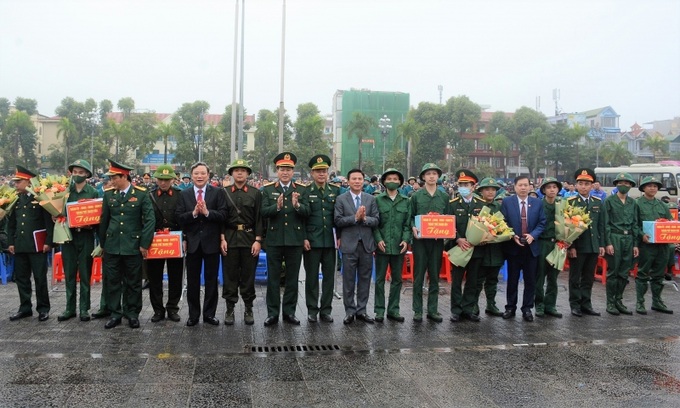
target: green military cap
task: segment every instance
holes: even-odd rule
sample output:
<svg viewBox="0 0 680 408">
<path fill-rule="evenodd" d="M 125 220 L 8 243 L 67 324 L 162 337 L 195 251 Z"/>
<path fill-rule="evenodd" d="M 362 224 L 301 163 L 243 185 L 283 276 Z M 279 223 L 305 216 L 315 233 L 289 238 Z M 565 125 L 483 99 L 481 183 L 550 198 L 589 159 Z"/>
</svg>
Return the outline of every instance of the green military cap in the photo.
<svg viewBox="0 0 680 408">
<path fill-rule="evenodd" d="M 417 182 L 417 181 L 416 177 L 412 176 L 408 178 L 407 181 L 410 182 L 412 180 Z"/>
<path fill-rule="evenodd" d="M 69 165 L 68 168 L 69 171 L 72 172 L 74 167 L 78 167 L 82 168 L 88 172 L 88 178 L 92 177 L 92 169 L 90 163 L 87 161 L 82 159 L 78 159 Z"/>
<path fill-rule="evenodd" d="M 385 172 L 381 175 L 380 179 L 380 183 L 384 185 L 384 180 L 387 176 L 391 174 L 396 174 L 399 178 L 400 182 L 400 186 L 404 184 L 404 178 L 403 174 L 396 169 L 394 168 L 389 168 L 385 170 Z"/>
<path fill-rule="evenodd" d="M 495 199 L 496 200 L 501 200 L 507 196 L 507 191 L 504 189 L 499 189 L 497 192 Z"/>
<path fill-rule="evenodd" d="M 556 178 L 552 177 L 545 177 L 539 188 L 540 192 L 544 194 L 544 187 L 551 183 L 557 184 L 558 190 L 561 190 L 563 186 L 561 182 L 559 182 Z"/>
<path fill-rule="evenodd" d="M 116 162 L 111 159 L 109 159 L 110 164 L 109 171 L 105 174 L 110 176 L 115 175 L 122 175 L 129 176 L 130 172 L 134 169 L 133 168 Z"/>
<path fill-rule="evenodd" d="M 457 180 L 457 182 L 470 182 L 474 184 L 478 182 L 479 180 L 478 178 L 473 172 L 468 169 L 460 169 L 455 173 L 455 177 Z"/>
<path fill-rule="evenodd" d="M 24 167 L 20 165 L 16 165 L 16 172 L 14 177 L 12 177 L 13 182 L 14 181 L 23 180 L 29 180 L 32 178 L 37 176 L 37 175 Z"/>
<path fill-rule="evenodd" d="M 228 174 L 231 175 L 234 169 L 241 168 L 245 169 L 247 170 L 249 175 L 252 174 L 252 168 L 250 167 L 248 162 L 244 159 L 236 159 L 236 160 L 232 162 L 228 170 Z"/>
<path fill-rule="evenodd" d="M 442 173 L 442 172 L 441 168 L 434 163 L 426 163 L 422 168 L 421 173 L 420 171 L 419 177 L 421 180 L 425 180 L 423 179 L 423 175 L 426 171 L 430 170 L 434 170 L 438 172 L 438 177 L 441 177 Z"/>
<path fill-rule="evenodd" d="M 325 155 L 321 154 L 312 157 L 309 162 L 308 165 L 312 170 L 317 169 L 326 169 L 330 167 L 331 161 L 329 157 Z"/>
<path fill-rule="evenodd" d="M 621 172 L 623 173 L 619 173 L 613 182 L 613 185 L 616 186 L 619 181 L 627 181 L 631 183 L 632 183 L 632 187 L 636 186 L 636 184 L 631 174 L 626 172 Z"/>
<path fill-rule="evenodd" d="M 648 184 L 652 184 L 652 183 L 657 185 L 659 189 L 663 186 L 662 184 L 656 177 L 652 176 L 647 176 L 642 179 L 642 180 L 640 184 L 639 189 L 641 192 L 644 192 L 644 186 Z"/>
<path fill-rule="evenodd" d="M 165 164 L 158 166 L 156 170 L 153 175 L 154 178 L 162 180 L 171 180 L 176 178 L 176 176 L 174 170 L 172 166 L 168 164 Z"/>
<path fill-rule="evenodd" d="M 595 174 L 593 170 L 589 168 L 579 168 L 574 174 L 574 179 L 577 181 L 584 181 L 595 182 L 596 178 Z"/>
<path fill-rule="evenodd" d="M 487 187 L 491 187 L 497 190 L 501 189 L 500 188 L 496 179 L 489 177 L 485 177 L 487 178 L 482 179 L 477 188 L 477 192 L 481 192 L 482 189 Z"/>
<path fill-rule="evenodd" d="M 191 179 L 190 175 L 188 173 L 184 173 L 182 177 L 182 179 Z"/>
<path fill-rule="evenodd" d="M 297 161 L 297 157 L 293 153 L 289 152 L 282 152 L 275 157 L 273 161 L 276 167 L 295 167 Z"/>
</svg>

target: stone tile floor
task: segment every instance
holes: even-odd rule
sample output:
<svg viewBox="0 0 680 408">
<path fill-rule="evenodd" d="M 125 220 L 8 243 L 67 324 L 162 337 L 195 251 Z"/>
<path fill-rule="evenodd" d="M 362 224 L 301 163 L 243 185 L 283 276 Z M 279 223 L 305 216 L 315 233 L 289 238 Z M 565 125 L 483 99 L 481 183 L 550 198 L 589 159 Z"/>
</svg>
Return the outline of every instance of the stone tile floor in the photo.
<svg viewBox="0 0 680 408">
<path fill-rule="evenodd" d="M 334 323 L 307 323 L 301 282 L 297 316 L 304 322 L 298 327 L 281 323 L 277 327 L 265 328 L 264 286 L 258 286 L 255 326 L 243 325 L 241 303 L 237 308 L 236 325 L 185 327 L 186 305 L 179 311 L 184 321 L 151 323 L 152 311 L 145 291 L 141 329 L 133 330 L 124 325 L 104 331 L 103 321 L 80 322 L 76 319 L 60 323 L 55 318 L 64 310 L 65 296 L 59 283 L 51 290 L 52 318 L 41 324 L 36 316 L 11 323 L 8 318 L 19 306 L 15 284 L 0 287 L 0 406 L 22 407 L 77 406 L 118 407 L 291 407 L 295 406 L 446 407 L 680 407 L 680 334 L 679 315 L 665 315 L 650 311 L 649 316 L 610 316 L 604 313 L 604 287 L 596 282 L 593 293 L 594 305 L 604 316 L 576 318 L 567 314 L 566 274 L 561 275 L 558 305 L 565 318 L 538 318 L 532 323 L 483 316 L 481 323 L 413 323 L 410 308 L 413 293 L 408 288 L 402 296 L 401 308 L 407 322 L 368 325 L 360 321 L 344 327 L 341 299 L 334 300 Z M 305 346 L 336 346 L 332 351 L 298 351 L 252 352 L 252 348 Z M 680 293 L 668 287 L 664 292 L 665 302 L 680 313 Z M 440 296 L 439 311 L 448 319 L 450 298 L 448 291 Z M 630 307 L 634 305 L 634 294 L 629 286 L 624 301 Z M 97 303 L 102 285 L 94 284 L 93 304 Z M 497 303 L 503 306 L 505 292 L 501 282 Z M 226 305 L 220 304 L 217 317 L 222 320 Z"/>
</svg>

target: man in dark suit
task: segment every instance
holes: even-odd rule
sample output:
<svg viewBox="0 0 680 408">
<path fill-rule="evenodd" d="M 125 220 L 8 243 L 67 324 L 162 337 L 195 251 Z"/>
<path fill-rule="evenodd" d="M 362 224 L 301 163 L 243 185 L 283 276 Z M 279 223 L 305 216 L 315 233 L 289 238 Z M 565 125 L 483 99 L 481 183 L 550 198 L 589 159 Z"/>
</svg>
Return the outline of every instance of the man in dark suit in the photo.
<svg viewBox="0 0 680 408">
<path fill-rule="evenodd" d="M 369 296 L 373 262 L 373 252 L 378 248 L 371 230 L 379 225 L 379 212 L 375 199 L 372 195 L 362 192 L 364 175 L 360 169 L 353 169 L 348 172 L 349 191 L 339 196 L 335 204 L 334 220 L 336 227 L 340 229 L 340 250 L 342 254 L 343 282 L 343 298 L 346 316 L 342 323 L 347 324 L 352 323 L 355 317 L 367 323 L 374 323 L 374 319 L 365 312 Z M 357 295 L 355 304 L 355 281 Z"/>
<path fill-rule="evenodd" d="M 227 248 L 227 242 L 221 239 L 222 225 L 226 218 L 227 210 L 226 197 L 224 191 L 209 184 L 210 174 L 209 166 L 202 162 L 196 162 L 191 168 L 192 187 L 182 190 L 176 209 L 176 216 L 187 242 L 186 264 L 187 268 L 187 301 L 189 308 L 189 317 L 187 321 L 187 327 L 196 325 L 201 314 L 200 293 L 201 269 L 203 264 L 205 285 L 205 296 L 203 306 L 203 322 L 213 325 L 218 325 L 219 321 L 215 316 L 218 299 L 218 272 L 220 257 L 220 253 L 226 254 Z"/>
<path fill-rule="evenodd" d="M 505 243 L 504 251 L 508 260 L 507 306 L 502 318 L 507 319 L 515 316 L 518 298 L 518 286 L 520 271 L 523 271 L 524 281 L 523 303 L 521 307 L 522 315 L 525 321 L 529 322 L 533 321 L 532 309 L 534 304 L 537 265 L 540 248 L 537 240 L 545 228 L 546 220 L 541 200 L 537 198 L 528 196 L 531 187 L 527 176 L 517 176 L 514 181 L 516 195 L 504 198 L 500 209 L 508 224 L 515 233 L 513 239 Z"/>
</svg>

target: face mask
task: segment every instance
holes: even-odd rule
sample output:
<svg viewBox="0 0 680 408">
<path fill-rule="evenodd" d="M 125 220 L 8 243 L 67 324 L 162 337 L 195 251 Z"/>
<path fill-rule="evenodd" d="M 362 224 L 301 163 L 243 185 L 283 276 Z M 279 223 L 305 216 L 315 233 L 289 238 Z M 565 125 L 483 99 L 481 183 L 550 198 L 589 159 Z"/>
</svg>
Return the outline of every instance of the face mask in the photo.
<svg viewBox="0 0 680 408">
<path fill-rule="evenodd" d="M 396 190 L 399 188 L 400 184 L 396 182 L 387 182 L 383 185 L 389 190 Z"/>
<path fill-rule="evenodd" d="M 623 194 L 627 194 L 629 191 L 631 187 L 629 186 L 623 185 L 619 185 L 618 187 L 617 185 L 618 192 L 622 193 Z"/>
<path fill-rule="evenodd" d="M 72 180 L 73 180 L 75 184 L 79 184 L 83 182 L 87 179 L 87 177 L 78 175 L 74 175 L 73 177 L 72 175 Z"/>
<path fill-rule="evenodd" d="M 459 187 L 458 190 L 459 194 L 463 197 L 466 197 L 470 195 L 471 191 L 471 189 L 467 187 Z"/>
</svg>

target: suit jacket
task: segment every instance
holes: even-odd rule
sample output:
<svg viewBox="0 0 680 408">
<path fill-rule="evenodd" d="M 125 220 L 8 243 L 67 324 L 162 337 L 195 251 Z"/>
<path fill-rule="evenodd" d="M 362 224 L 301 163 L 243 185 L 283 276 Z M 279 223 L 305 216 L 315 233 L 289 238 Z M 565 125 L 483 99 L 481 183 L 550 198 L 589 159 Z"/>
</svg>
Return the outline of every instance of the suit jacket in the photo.
<svg viewBox="0 0 680 408">
<path fill-rule="evenodd" d="M 226 221 L 227 209 L 225 192 L 221 189 L 207 184 L 204 188 L 204 199 L 209 213 L 207 217 L 200 213 L 195 219 L 192 213 L 197 203 L 193 187 L 182 190 L 176 207 L 175 214 L 187 242 L 187 252 L 192 253 L 196 252 L 200 246 L 203 253 L 208 254 L 218 253 L 220 250 L 220 236 L 222 229 L 222 224 Z"/>
<path fill-rule="evenodd" d="M 148 249 L 153 239 L 155 222 L 155 218 L 151 200 L 145 188 L 131 185 L 124 199 L 116 188 L 105 191 L 99 228 L 100 245 L 108 254 L 123 255 L 138 255 L 140 247 Z"/>
<path fill-rule="evenodd" d="M 291 183 L 289 189 L 284 193 L 282 187 L 279 182 L 275 182 L 264 187 L 262 191 L 262 199 L 261 216 L 268 221 L 265 236 L 265 244 L 268 246 L 303 246 L 306 235 L 304 230 L 305 220 L 309 214 L 309 207 L 306 201 L 305 187 L 297 183 Z M 299 208 L 295 209 L 292 204 L 292 196 L 293 192 L 299 193 Z M 277 198 L 282 195 L 284 196 L 283 206 L 281 210 L 277 210 Z"/>
<path fill-rule="evenodd" d="M 538 239 L 545 228 L 546 222 L 546 218 L 543 209 L 543 205 L 541 200 L 537 198 L 528 196 L 526 200 L 527 212 L 527 227 L 528 233 L 535 239 L 530 246 L 533 256 L 538 256 L 540 252 Z M 521 236 L 522 227 L 520 209 L 517 195 L 504 198 L 501 205 L 501 212 L 504 216 L 508 225 L 512 228 L 516 235 Z M 519 253 L 520 246 L 515 243 L 513 239 L 505 243 L 504 252 L 510 255 L 515 255 Z"/>
<path fill-rule="evenodd" d="M 344 253 L 350 253 L 355 252 L 360 240 L 366 252 L 375 252 L 377 245 L 373 236 L 372 229 L 378 227 L 379 223 L 379 213 L 375 197 L 362 191 L 361 196 L 361 205 L 365 206 L 366 210 L 366 217 L 364 221 L 357 223 L 355 221 L 356 208 L 350 192 L 348 191 L 340 195 L 335 202 L 334 215 L 334 222 L 339 231 L 341 242 L 340 250 Z"/>
</svg>

